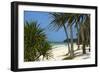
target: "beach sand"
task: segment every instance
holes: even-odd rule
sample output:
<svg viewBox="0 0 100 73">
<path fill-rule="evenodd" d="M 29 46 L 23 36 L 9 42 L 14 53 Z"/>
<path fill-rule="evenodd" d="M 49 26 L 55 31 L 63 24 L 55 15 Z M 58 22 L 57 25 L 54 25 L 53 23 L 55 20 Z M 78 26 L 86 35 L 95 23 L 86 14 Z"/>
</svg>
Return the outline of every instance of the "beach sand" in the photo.
<svg viewBox="0 0 100 73">
<path fill-rule="evenodd" d="M 57 46 L 52 46 L 52 50 L 48 51 L 51 52 L 52 56 L 49 60 L 50 61 L 55 61 L 62 60 L 67 57 L 66 55 L 68 52 L 68 46 L 62 45 L 55 45 Z M 83 55 L 82 52 L 82 45 L 80 45 L 80 49 L 78 50 L 77 51 L 77 46 L 78 45 L 74 44 L 74 52 L 75 58 L 73 59 L 77 60 L 84 59 L 89 59 L 90 57 L 90 53 L 88 49 L 90 48 L 88 47 L 86 47 L 87 50 L 86 51 L 87 53 Z M 42 56 L 41 55 L 40 60 L 42 60 Z M 46 60 L 48 59 L 43 59 Z"/>
</svg>

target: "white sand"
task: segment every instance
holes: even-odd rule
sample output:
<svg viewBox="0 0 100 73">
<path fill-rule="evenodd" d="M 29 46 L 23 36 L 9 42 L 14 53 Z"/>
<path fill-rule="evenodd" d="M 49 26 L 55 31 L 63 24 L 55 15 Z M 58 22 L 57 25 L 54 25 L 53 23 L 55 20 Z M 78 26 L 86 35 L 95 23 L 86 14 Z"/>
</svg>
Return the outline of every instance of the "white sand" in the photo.
<svg viewBox="0 0 100 73">
<path fill-rule="evenodd" d="M 56 61 L 64 59 L 64 58 L 68 56 L 64 56 L 68 53 L 68 46 L 62 45 L 58 45 L 56 46 L 51 47 L 54 49 L 50 50 L 50 51 L 52 55 L 52 57 L 48 60 L 52 61 L 50 60 L 54 61 L 58 60 Z M 88 59 L 90 54 L 88 51 L 89 46 L 88 48 L 87 46 L 87 54 L 83 55 L 82 52 L 82 45 L 80 45 L 80 49 L 81 50 L 77 50 L 77 45 L 75 43 L 74 45 L 74 50 L 76 50 L 78 51 L 74 51 L 75 57 L 74 59 L 80 59 L 78 60 L 83 59 Z M 42 56 L 40 58 L 42 61 Z M 46 59 L 45 58 L 45 60 L 46 60 Z"/>
</svg>

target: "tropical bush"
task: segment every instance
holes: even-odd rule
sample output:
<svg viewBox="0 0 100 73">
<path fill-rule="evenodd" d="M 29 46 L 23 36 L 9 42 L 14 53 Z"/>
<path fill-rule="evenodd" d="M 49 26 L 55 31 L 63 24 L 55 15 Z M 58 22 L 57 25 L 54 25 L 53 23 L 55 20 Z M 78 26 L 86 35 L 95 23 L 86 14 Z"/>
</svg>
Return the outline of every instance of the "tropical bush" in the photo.
<svg viewBox="0 0 100 73">
<path fill-rule="evenodd" d="M 40 60 L 40 56 L 44 56 L 42 57 L 45 58 L 49 59 L 51 56 L 51 54 L 49 50 L 51 50 L 51 45 L 47 42 L 47 38 L 46 35 L 44 31 L 44 29 L 40 28 L 39 24 L 36 24 L 38 23 L 33 21 L 31 22 L 25 22 L 24 27 L 24 61 L 39 61 Z"/>
</svg>

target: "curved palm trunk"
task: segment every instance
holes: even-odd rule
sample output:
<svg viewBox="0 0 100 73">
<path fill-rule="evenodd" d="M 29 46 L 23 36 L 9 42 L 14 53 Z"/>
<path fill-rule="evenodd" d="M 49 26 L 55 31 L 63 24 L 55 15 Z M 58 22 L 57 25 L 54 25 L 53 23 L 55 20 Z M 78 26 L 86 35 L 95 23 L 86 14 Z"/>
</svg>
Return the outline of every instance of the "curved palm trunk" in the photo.
<svg viewBox="0 0 100 73">
<path fill-rule="evenodd" d="M 83 54 L 86 54 L 85 45 L 85 43 L 83 43 Z"/>
<path fill-rule="evenodd" d="M 90 51 L 90 33 L 88 29 L 87 31 L 86 42 L 86 44 L 89 48 L 89 53 Z"/>
<path fill-rule="evenodd" d="M 67 56 L 70 52 L 70 48 L 68 35 L 67 30 L 64 24 L 63 28 L 64 26 L 64 30 L 68 41 L 67 40 L 68 48 L 68 53 L 66 54 Z"/>
<path fill-rule="evenodd" d="M 88 40 L 89 52 L 91 51 L 90 48 L 90 32 L 88 35 Z"/>
<path fill-rule="evenodd" d="M 81 28 L 81 32 L 82 30 L 81 34 L 83 47 L 82 46 L 83 54 L 86 54 L 85 45 L 85 39 L 84 30 L 85 29 Z"/>
<path fill-rule="evenodd" d="M 70 33 L 71 45 L 71 50 L 70 55 L 71 53 L 70 57 L 73 58 L 74 57 L 74 53 L 73 44 L 73 37 L 72 26 L 70 26 Z"/>
<path fill-rule="evenodd" d="M 76 29 L 77 27 L 77 50 L 81 49 L 80 48 L 80 44 L 79 41 L 80 43 L 79 38 L 80 40 L 79 36 L 79 32 L 78 23 Z"/>
</svg>

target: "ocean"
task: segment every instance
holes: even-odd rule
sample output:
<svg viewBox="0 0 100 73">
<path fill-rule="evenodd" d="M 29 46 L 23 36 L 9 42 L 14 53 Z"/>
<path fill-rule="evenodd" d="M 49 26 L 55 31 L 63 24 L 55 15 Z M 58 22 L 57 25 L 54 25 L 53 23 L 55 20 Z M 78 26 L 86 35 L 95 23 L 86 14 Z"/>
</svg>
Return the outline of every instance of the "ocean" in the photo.
<svg viewBox="0 0 100 73">
<path fill-rule="evenodd" d="M 52 47 L 53 48 L 63 47 L 67 47 L 67 43 L 59 42 L 50 42 L 50 44 Z"/>
<path fill-rule="evenodd" d="M 63 42 L 50 42 L 51 45 L 53 49 L 56 48 L 61 47 L 65 47 L 66 48 L 67 47 L 68 49 L 68 44 Z M 74 43 L 73 46 L 76 47 L 77 47 L 76 43 Z"/>
<path fill-rule="evenodd" d="M 66 47 L 67 43 L 59 42 L 51 42 L 49 43 L 53 46 L 54 45 L 65 45 Z"/>
</svg>

